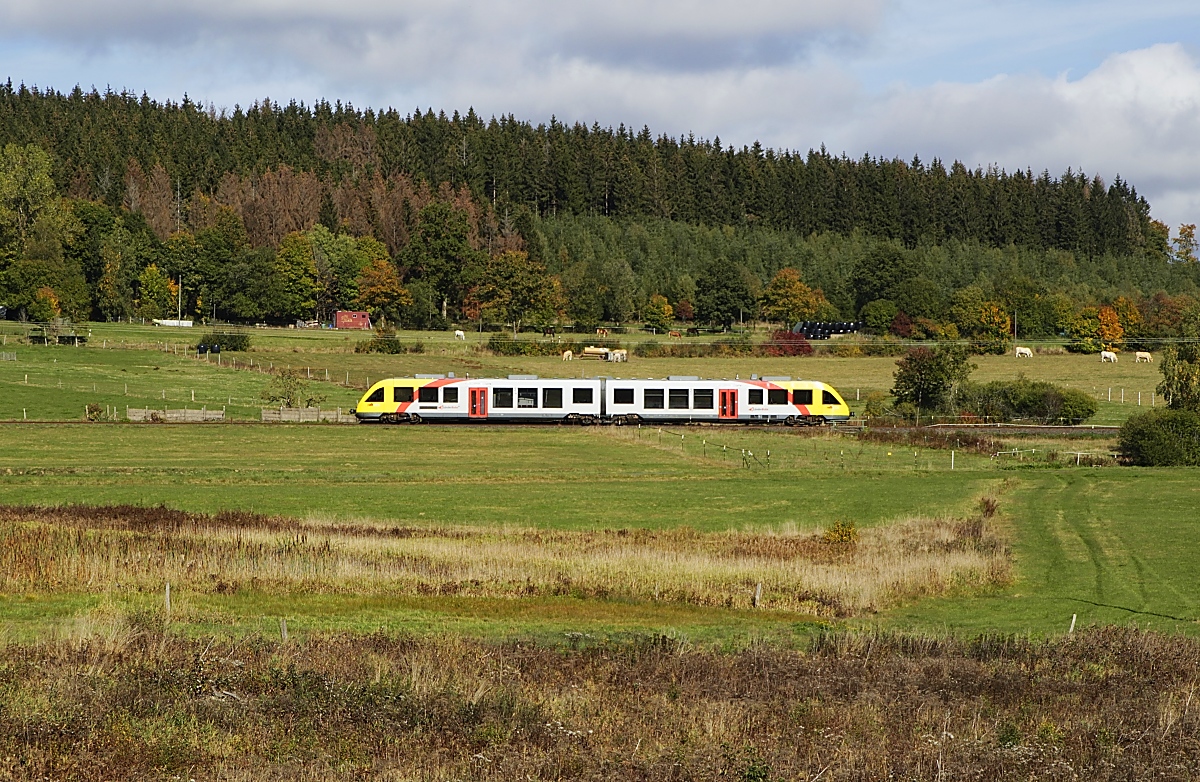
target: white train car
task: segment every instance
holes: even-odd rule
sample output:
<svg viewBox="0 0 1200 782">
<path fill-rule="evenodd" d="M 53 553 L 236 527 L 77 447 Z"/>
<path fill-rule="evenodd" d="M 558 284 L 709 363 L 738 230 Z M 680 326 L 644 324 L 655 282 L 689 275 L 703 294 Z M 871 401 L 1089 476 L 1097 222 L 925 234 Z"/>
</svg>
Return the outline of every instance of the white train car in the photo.
<svg viewBox="0 0 1200 782">
<path fill-rule="evenodd" d="M 672 376 L 662 379 L 628 379 L 604 377 L 587 379 L 543 379 L 533 375 L 511 375 L 506 378 L 459 379 L 449 375 L 418 375 L 412 378 L 390 378 L 374 384 L 361 399 L 355 411 L 359 421 L 393 423 L 430 421 L 628 423 L 780 423 L 788 425 L 815 425 L 847 420 L 851 415 L 845 402 L 832 386 L 816 381 L 774 377 L 728 380 L 704 379 L 693 376 Z"/>
<path fill-rule="evenodd" d="M 664 379 L 607 379 L 605 385 L 606 404 L 603 413 L 605 420 L 618 423 L 639 421 L 671 423 L 707 422 L 752 423 L 781 423 L 789 425 L 812 425 L 847 420 L 850 416 L 849 408 L 832 387 L 818 381 L 793 380 L 789 377 L 771 377 L 727 380 L 703 379 L 692 376 L 670 376 Z"/>
<path fill-rule="evenodd" d="M 372 386 L 357 405 L 355 413 L 360 421 L 391 423 L 431 421 L 577 421 L 583 423 L 595 423 L 601 421 L 602 379 L 542 379 L 532 375 L 511 375 L 506 378 L 456 378 L 452 375 L 417 375 L 411 378 L 392 378 L 381 381 Z"/>
</svg>

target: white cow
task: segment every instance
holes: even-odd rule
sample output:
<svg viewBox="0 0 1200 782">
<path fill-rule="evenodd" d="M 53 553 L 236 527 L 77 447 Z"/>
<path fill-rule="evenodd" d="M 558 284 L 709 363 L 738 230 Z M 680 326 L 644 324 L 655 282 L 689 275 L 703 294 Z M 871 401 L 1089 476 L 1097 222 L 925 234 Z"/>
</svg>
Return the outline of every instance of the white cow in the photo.
<svg viewBox="0 0 1200 782">
<path fill-rule="evenodd" d="M 613 350 L 608 353 L 606 357 L 607 361 L 612 362 L 627 362 L 628 358 L 627 350 L 622 349 Z"/>
<path fill-rule="evenodd" d="M 1102 351 L 1100 354 L 1102 363 L 1106 362 L 1117 363 L 1117 356 L 1114 352 L 1110 351 Z"/>
<path fill-rule="evenodd" d="M 1031 358 L 1033 354 L 1031 349 L 1027 347 L 1023 347 L 1017 346 L 1015 349 L 1015 358 Z"/>
<path fill-rule="evenodd" d="M 1152 363 L 1153 359 L 1151 353 L 1139 351 L 1135 353 L 1135 362 L 1143 362 Z"/>
<path fill-rule="evenodd" d="M 567 350 L 562 353 L 562 361 L 570 361 L 574 360 L 574 355 L 571 350 Z"/>
<path fill-rule="evenodd" d="M 461 340 L 465 341 L 465 334 L 463 330 L 455 330 L 454 335 L 455 340 Z"/>
</svg>

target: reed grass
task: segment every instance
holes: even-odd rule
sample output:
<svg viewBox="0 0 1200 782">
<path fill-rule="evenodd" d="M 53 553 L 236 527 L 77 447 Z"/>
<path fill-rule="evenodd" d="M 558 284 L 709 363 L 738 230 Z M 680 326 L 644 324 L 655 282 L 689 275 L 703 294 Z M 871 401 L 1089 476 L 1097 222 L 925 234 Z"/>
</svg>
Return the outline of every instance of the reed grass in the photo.
<svg viewBox="0 0 1200 782">
<path fill-rule="evenodd" d="M 563 596 L 588 599 L 654 601 L 704 606 L 759 607 L 829 617 L 861 615 L 924 596 L 967 592 L 1006 585 L 1011 577 L 1008 547 L 984 514 L 967 519 L 913 518 L 861 531 L 856 541 L 788 528 L 702 533 L 689 528 L 568 531 L 512 527 L 377 526 L 369 523 L 337 524 L 228 512 L 210 516 L 161 508 L 64 506 L 54 508 L 0 507 L 0 592 L 155 592 L 168 581 L 178 590 L 206 593 L 258 592 L 375 595 L 448 595 L 509 598 Z"/>
</svg>

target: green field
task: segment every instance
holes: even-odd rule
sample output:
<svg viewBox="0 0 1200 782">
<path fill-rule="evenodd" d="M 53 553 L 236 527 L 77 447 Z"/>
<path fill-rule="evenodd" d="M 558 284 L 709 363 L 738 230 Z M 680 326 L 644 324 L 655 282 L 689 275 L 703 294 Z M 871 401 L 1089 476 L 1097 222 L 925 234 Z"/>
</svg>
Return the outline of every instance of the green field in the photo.
<svg viewBox="0 0 1200 782">
<path fill-rule="evenodd" d="M 391 356 L 353 354 L 354 336 L 332 331 L 254 330 L 252 351 L 203 361 L 180 346 L 200 332 L 95 323 L 89 344 L 80 348 L 4 345 L 18 360 L 0 362 L 0 418 L 18 422 L 0 427 L 0 502 L 9 505 L 159 505 L 203 513 L 238 510 L 300 519 L 314 531 L 346 523 L 443 529 L 546 529 L 582 534 L 606 530 L 694 530 L 696 534 L 818 535 L 836 521 L 852 521 L 861 531 L 884 530 L 910 519 L 966 518 L 983 495 L 997 497 L 1000 511 L 994 523 L 1011 544 L 1014 578 L 1004 586 L 952 589 L 844 617 L 850 624 L 958 632 L 1063 632 L 1075 613 L 1080 623 L 1133 623 L 1192 632 L 1200 615 L 1200 578 L 1190 553 L 1200 542 L 1194 519 L 1200 491 L 1191 471 L 1074 467 L 1069 452 L 1108 453 L 1112 434 L 1003 438 L 993 446 L 1034 451 L 1017 457 L 994 457 L 984 448 L 955 450 L 953 472 L 947 450 L 826 433 L 713 428 L 372 427 L 324 425 L 145 425 L 78 422 L 89 402 L 105 406 L 120 419 L 126 406 L 224 408 L 231 420 L 255 421 L 269 376 L 257 367 L 292 366 L 311 376 L 331 407 L 350 408 L 370 378 L 417 372 L 591 374 L 612 370 L 597 363 L 491 356 L 476 333 L 463 344 L 444 334 L 403 335 L 426 343 L 426 353 Z M 670 630 L 716 639 L 810 627 L 814 617 L 778 611 L 552 597 L 516 601 L 489 597 L 374 594 L 290 595 L 285 605 L 300 629 L 454 629 L 484 635 Z M 976 358 L 978 380 L 1027 376 L 1085 388 L 1103 400 L 1096 424 L 1117 423 L 1151 397 L 1157 368 L 1126 360 L 1113 367 L 1088 356 L 1039 355 L 1021 362 L 1006 356 Z M 852 400 L 889 387 L 895 359 L 818 357 L 801 359 L 634 359 L 619 371 L 637 376 L 676 374 L 729 377 L 753 372 L 818 377 L 836 385 Z M 87 592 L 9 595 L 4 599 L 4 620 L 35 635 L 118 602 L 152 604 L 156 597 L 98 587 Z M 251 629 L 283 610 L 269 591 L 183 595 L 206 626 Z M 18 328 L 8 323 L 6 341 L 17 342 Z"/>
<path fill-rule="evenodd" d="M 733 358 L 632 358 L 629 364 L 616 366 L 592 361 L 565 362 L 553 357 L 497 357 L 484 350 L 487 335 L 469 333 L 467 342 L 456 342 L 448 332 L 401 334 L 402 340 L 423 342 L 426 353 L 397 355 L 355 354 L 352 346 L 364 335 L 325 330 L 253 329 L 251 351 L 214 357 L 197 359 L 189 347 L 206 332 L 202 329 L 163 329 L 124 324 L 93 324 L 90 342 L 82 347 L 29 346 L 15 342 L 26 330 L 18 324 L 0 322 L 0 332 L 10 335 L 5 351 L 16 353 L 17 361 L 0 361 L 0 420 L 78 420 L 87 404 L 94 403 L 124 412 L 125 407 L 224 408 L 231 419 L 257 419 L 268 377 L 256 370 L 291 366 L 311 378 L 329 407 L 350 408 L 373 379 L 427 372 L 483 376 L 529 373 L 549 377 L 612 374 L 636 377 L 662 377 L 673 373 L 710 377 L 746 377 L 752 373 L 821 379 L 839 388 L 857 411 L 868 393 L 890 389 L 896 359 L 883 357 Z M 1014 379 L 1020 374 L 1085 390 L 1100 401 L 1100 413 L 1090 422 L 1099 425 L 1117 425 L 1138 408 L 1151 406 L 1160 377 L 1155 364 L 1136 364 L 1128 354 L 1117 364 L 1101 364 L 1096 356 L 1040 354 L 1020 361 L 1010 356 L 975 356 L 975 381 Z"/>
<path fill-rule="evenodd" d="M 251 351 L 198 360 L 184 344 L 198 334 L 99 323 L 83 348 L 22 345 L 14 324 L 2 324 L 0 376 L 0 778 L 212 778 L 574 779 L 579 778 L 875 778 L 884 746 L 890 772 L 901 778 L 1043 778 L 1071 769 L 1113 769 L 1112 778 L 1141 778 L 1169 757 L 1198 757 L 1193 697 L 1200 628 L 1200 484 L 1195 470 L 1116 467 L 1114 425 L 1151 400 L 1156 367 L 1067 355 L 976 358 L 978 381 L 1027 376 L 1086 389 L 1101 401 L 1095 428 L 1019 432 L 1003 429 L 844 432 L 740 427 L 400 426 L 259 423 L 262 395 L 276 366 L 298 368 L 331 407 L 351 408 L 371 379 L 419 372 L 573 374 L 613 373 L 611 364 L 491 356 L 481 336 L 416 335 L 426 352 L 393 356 L 353 354 L 354 334 L 256 329 Z M 857 410 L 868 393 L 891 387 L 892 358 L 634 359 L 616 371 L 630 376 L 778 374 L 819 378 L 837 385 Z M 125 407 L 225 409 L 228 422 L 191 425 L 123 422 Z M 87 404 L 104 407 L 111 420 L 83 422 Z"/>
</svg>

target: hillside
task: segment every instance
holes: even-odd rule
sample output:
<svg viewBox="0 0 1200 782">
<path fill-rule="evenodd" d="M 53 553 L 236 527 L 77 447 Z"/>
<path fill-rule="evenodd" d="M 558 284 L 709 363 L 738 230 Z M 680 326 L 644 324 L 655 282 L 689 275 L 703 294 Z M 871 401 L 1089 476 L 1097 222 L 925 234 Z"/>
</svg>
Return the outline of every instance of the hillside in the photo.
<svg viewBox="0 0 1200 782">
<path fill-rule="evenodd" d="M 337 308 L 365 308 L 407 327 L 442 328 L 454 321 L 593 323 L 695 319 L 725 325 L 745 319 L 863 318 L 902 337 L 931 338 L 1009 328 L 993 312 L 1018 317 L 1018 335 L 1095 337 L 1104 306 L 1118 314 L 1124 334 L 1152 338 L 1175 335 L 1199 280 L 1186 239 L 1172 252 L 1167 228 L 1151 219 L 1150 206 L 1129 182 L 1078 173 L 972 170 L 962 165 L 767 149 L 613 128 L 455 114 L 362 110 L 348 105 L 260 102 L 230 110 L 110 92 L 35 90 L 10 83 L 0 86 L 0 172 L 8 181 L 0 207 L 0 303 L 30 319 L 155 317 L 174 310 L 179 297 L 189 315 L 239 322 L 326 318 Z M 784 267 L 800 272 L 790 304 L 768 301 L 769 282 Z"/>
</svg>

